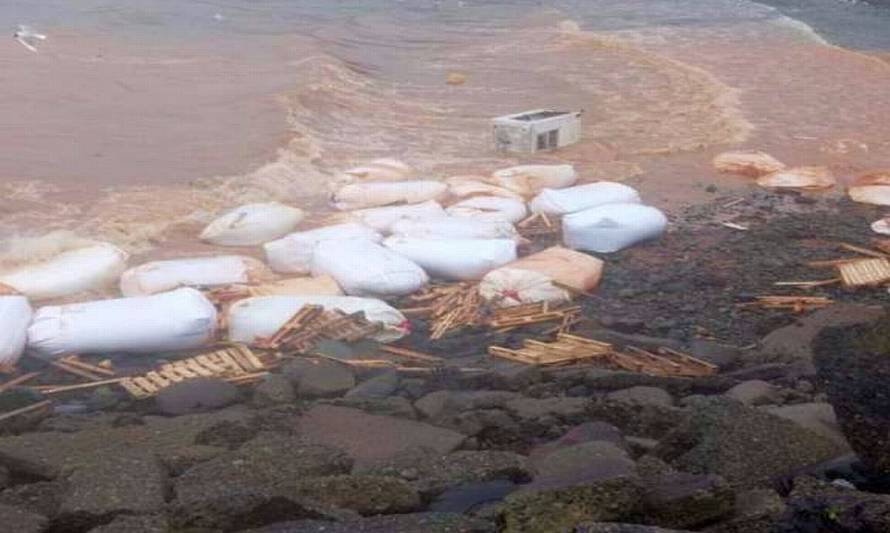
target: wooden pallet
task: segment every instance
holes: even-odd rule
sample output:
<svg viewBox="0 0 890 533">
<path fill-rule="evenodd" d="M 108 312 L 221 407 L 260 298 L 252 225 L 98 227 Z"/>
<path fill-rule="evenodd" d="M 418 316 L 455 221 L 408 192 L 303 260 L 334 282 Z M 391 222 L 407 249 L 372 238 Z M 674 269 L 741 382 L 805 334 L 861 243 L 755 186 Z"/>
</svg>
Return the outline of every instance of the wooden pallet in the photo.
<svg viewBox="0 0 890 533">
<path fill-rule="evenodd" d="M 886 283 L 890 280 L 890 261 L 885 258 L 871 258 L 858 260 L 837 265 L 836 267 L 843 285 L 850 288 L 869 286 L 877 286 Z"/>
<path fill-rule="evenodd" d="M 786 296 L 759 296 L 755 301 L 741 304 L 738 304 L 742 307 L 760 307 L 766 309 L 789 310 L 795 313 L 799 313 L 811 310 L 823 308 L 834 303 L 830 298 L 822 297 Z"/>
<path fill-rule="evenodd" d="M 347 342 L 354 342 L 378 333 L 383 326 L 378 323 L 369 322 L 362 312 L 346 314 L 336 310 L 327 310 L 320 306 L 314 305 L 305 305 L 280 327 L 278 331 L 267 339 L 261 339 L 256 343 L 257 347 L 265 349 L 287 351 L 304 353 L 310 350 L 321 340 L 335 340 Z"/>
<path fill-rule="evenodd" d="M 155 395 L 162 389 L 179 382 L 200 377 L 215 377 L 237 382 L 262 376 L 267 372 L 267 366 L 251 350 L 242 345 L 236 345 L 227 348 L 162 365 L 159 369 L 149 372 L 142 376 L 122 378 L 119 383 L 134 398 L 141 399 Z"/>
<path fill-rule="evenodd" d="M 557 235 L 560 231 L 560 225 L 558 221 L 554 222 L 548 215 L 541 213 L 536 213 L 517 223 L 516 227 L 521 236 L 528 238 L 535 237 Z"/>
</svg>

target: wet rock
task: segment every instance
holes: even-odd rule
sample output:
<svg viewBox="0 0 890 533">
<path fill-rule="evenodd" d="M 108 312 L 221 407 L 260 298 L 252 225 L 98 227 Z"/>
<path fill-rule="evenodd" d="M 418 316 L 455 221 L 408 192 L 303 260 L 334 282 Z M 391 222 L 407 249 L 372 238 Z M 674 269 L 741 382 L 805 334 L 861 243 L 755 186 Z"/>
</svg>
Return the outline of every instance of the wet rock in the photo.
<svg viewBox="0 0 890 533">
<path fill-rule="evenodd" d="M 684 411 L 679 408 L 661 405 L 621 401 L 615 401 L 605 398 L 592 401 L 588 407 L 587 418 L 607 422 L 619 428 L 623 433 L 658 439 L 682 422 L 685 417 Z"/>
<path fill-rule="evenodd" d="M 242 397 L 238 388 L 222 379 L 201 377 L 175 383 L 161 390 L 155 398 L 156 406 L 161 413 L 174 416 L 207 411 L 222 408 L 241 401 Z"/>
<path fill-rule="evenodd" d="M 75 433 L 30 433 L 17 436 L 0 438 L 0 463 L 14 473 L 41 479 L 53 479 L 64 471 L 70 471 L 83 464 L 91 464 L 103 458 L 137 450 L 160 454 L 166 451 L 194 444 L 196 437 L 206 430 L 223 422 L 237 422 L 247 424 L 254 416 L 240 406 L 215 412 L 198 415 L 186 415 L 172 418 L 164 417 L 144 417 L 144 425 L 129 425 L 121 427 L 111 427 L 105 426 L 82 430 Z"/>
<path fill-rule="evenodd" d="M 503 391 L 454 391 L 444 390 L 430 393 L 416 401 L 414 406 L 423 417 L 434 420 L 454 415 L 463 411 L 483 409 L 503 408 L 508 402 L 522 397 L 518 393 Z"/>
<path fill-rule="evenodd" d="M 533 475 L 525 457 L 511 452 L 497 451 L 457 451 L 444 455 L 429 449 L 415 448 L 401 453 L 387 460 L 367 465 L 360 465 L 354 471 L 358 473 L 400 477 L 407 480 L 425 497 L 431 497 L 451 487 L 473 483 L 503 480 L 519 483 L 529 481 Z"/>
<path fill-rule="evenodd" d="M 814 362 L 818 370 L 818 377 L 837 416 L 838 421 L 847 441 L 866 466 L 882 474 L 890 474 L 890 396 L 887 392 L 887 385 L 890 381 L 890 349 L 888 345 L 890 322 L 885 318 L 874 326 L 828 329 L 820 335 L 814 345 L 815 355 Z"/>
<path fill-rule="evenodd" d="M 285 376 L 278 374 L 270 374 L 265 377 L 263 381 L 254 387 L 252 400 L 252 404 L 257 407 L 266 407 L 281 404 L 292 404 L 296 399 L 296 395 L 291 381 Z"/>
<path fill-rule="evenodd" d="M 738 380 L 729 378 L 719 375 L 694 378 L 686 378 L 655 376 L 630 372 L 595 369 L 587 372 L 583 382 L 592 390 L 599 391 L 614 391 L 639 386 L 648 386 L 661 388 L 676 396 L 684 396 L 692 393 L 713 394 L 721 393 L 737 384 Z"/>
<path fill-rule="evenodd" d="M 259 430 L 255 420 L 222 420 L 214 424 L 209 426 L 195 436 L 194 443 L 200 445 L 219 447 L 223 448 L 234 449 L 256 436 Z"/>
<path fill-rule="evenodd" d="M 597 441 L 590 441 L 558 449 L 534 461 L 533 466 L 536 473 L 536 482 L 544 484 L 570 484 L 579 483 L 589 479 L 605 479 L 624 476 L 633 476 L 636 472 L 636 464 L 628 455 L 626 451 L 609 442 Z"/>
<path fill-rule="evenodd" d="M 595 421 L 593 422 L 586 422 L 573 427 L 556 440 L 537 446 L 530 451 L 529 456 L 533 460 L 543 457 L 556 450 L 584 442 L 597 441 L 608 442 L 621 449 L 628 450 L 628 445 L 619 429 L 612 425 L 604 422 Z"/>
<path fill-rule="evenodd" d="M 358 463 L 386 459 L 408 449 L 419 447 L 429 447 L 441 453 L 447 453 L 459 447 L 465 437 L 459 433 L 420 422 L 387 416 L 369 414 L 356 409 L 326 405 L 316 405 L 306 412 L 298 421 L 298 434 L 311 441 L 342 449 Z"/>
<path fill-rule="evenodd" d="M 346 397 L 327 401 L 332 405 L 355 408 L 368 413 L 413 419 L 417 418 L 417 414 L 410 401 L 405 398 L 398 396 L 394 396 L 382 398 L 364 397 Z"/>
<path fill-rule="evenodd" d="M 640 457 L 648 454 L 654 451 L 658 444 L 658 441 L 654 439 L 650 439 L 642 437 L 628 436 L 625 439 L 629 451 L 632 457 Z"/>
<path fill-rule="evenodd" d="M 400 380 L 398 372 L 394 370 L 390 370 L 364 381 L 347 392 L 345 398 L 385 398 L 395 393 L 399 386 Z"/>
<path fill-rule="evenodd" d="M 98 462 L 76 469 L 67 481 L 67 489 L 62 498 L 58 520 L 74 530 L 89 528 L 106 523 L 119 514 L 149 514 L 161 511 L 164 506 L 167 487 L 167 476 L 162 464 L 152 455 L 139 452 L 133 452 L 107 457 Z"/>
<path fill-rule="evenodd" d="M 226 453 L 226 448 L 203 445 L 193 445 L 164 451 L 159 457 L 162 463 L 165 467 L 170 475 L 176 477 L 198 464 L 208 461 Z"/>
<path fill-rule="evenodd" d="M 500 362 L 500 365 L 496 366 L 492 378 L 497 387 L 513 391 L 518 391 L 540 382 L 542 378 L 542 372 L 538 367 L 527 365 L 518 365 L 504 362 Z"/>
<path fill-rule="evenodd" d="M 164 515 L 148 515 L 132 516 L 122 515 L 105 525 L 97 527 L 89 531 L 89 533 L 167 533 L 170 531 L 168 521 Z"/>
<path fill-rule="evenodd" d="M 770 531 L 771 527 L 785 511 L 785 502 L 773 489 L 754 489 L 736 494 L 733 517 L 702 530 L 708 533 L 760 533 L 766 531 Z"/>
<path fill-rule="evenodd" d="M 4 531 L 19 533 L 41 533 L 47 530 L 50 521 L 44 516 L 32 512 L 26 509 L 12 506 L 4 504 L 0 504 L 0 522 Z"/>
<path fill-rule="evenodd" d="M 689 354 L 704 361 L 715 365 L 722 370 L 730 368 L 736 363 L 741 356 L 742 352 L 738 347 L 719 343 L 703 339 L 694 339 L 690 344 L 687 350 Z"/>
<path fill-rule="evenodd" d="M 510 401 L 505 404 L 506 409 L 519 419 L 531 421 L 547 416 L 551 416 L 569 422 L 580 422 L 583 417 L 589 403 L 587 399 L 579 398 L 559 397 L 538 399 L 522 397 Z"/>
<path fill-rule="evenodd" d="M 0 504 L 24 509 L 36 514 L 51 518 L 58 513 L 65 487 L 62 482 L 35 482 L 12 487 L 0 493 Z"/>
<path fill-rule="evenodd" d="M 9 486 L 11 481 L 11 475 L 10 470 L 3 466 L 0 466 L 0 491 L 1 491 Z"/>
<path fill-rule="evenodd" d="M 767 382 L 759 380 L 749 380 L 741 383 L 732 388 L 725 393 L 726 396 L 747 405 L 758 405 L 762 404 L 775 403 L 779 396 L 777 388 L 771 384 Z"/>
<path fill-rule="evenodd" d="M 249 530 L 241 533 L 318 533 L 322 531 L 326 533 L 483 533 L 495 533 L 494 525 L 485 521 L 454 513 L 416 513 L 410 514 L 377 516 L 335 523 L 312 520 L 296 521 L 271 525 L 262 528 Z"/>
<path fill-rule="evenodd" d="M 578 524 L 572 529 L 572 533 L 684 533 L 683 531 L 643 525 L 632 524 L 593 522 L 587 522 Z"/>
<path fill-rule="evenodd" d="M 295 386 L 298 396 L 304 398 L 323 398 L 340 396 L 355 387 L 355 377 L 351 369 L 345 365 L 326 359 L 299 358 L 289 362 L 282 367 L 282 374 Z"/>
<path fill-rule="evenodd" d="M 725 377 L 737 380 L 737 382 L 741 382 L 751 380 L 772 381 L 776 381 L 787 378 L 789 373 L 792 369 L 787 364 L 781 363 L 766 363 L 741 369 L 725 374 Z"/>
<path fill-rule="evenodd" d="M 421 506 L 420 494 L 405 480 L 392 477 L 365 475 L 340 475 L 338 476 L 315 477 L 298 481 L 288 488 L 289 493 L 298 495 L 301 500 L 312 501 L 324 506 L 352 510 L 364 516 L 383 514 L 406 513 L 418 510 Z"/>
<path fill-rule="evenodd" d="M 661 526 L 681 529 L 698 527 L 722 518 L 733 512 L 735 493 L 721 477 L 713 475 L 698 475 L 679 472 L 672 472 L 646 478 L 642 507 L 642 512 L 647 523 Z"/>
<path fill-rule="evenodd" d="M 662 389 L 656 387 L 644 386 L 637 386 L 626 389 L 615 391 L 608 394 L 607 398 L 612 401 L 662 407 L 669 407 L 673 406 L 673 399 L 669 393 Z"/>
<path fill-rule="evenodd" d="M 402 379 L 400 383 L 400 390 L 402 394 L 413 401 L 418 399 L 424 395 L 426 391 L 426 381 L 418 378 L 411 378 L 409 379 Z"/>
<path fill-rule="evenodd" d="M 114 409 L 119 405 L 126 400 L 126 396 L 124 392 L 106 386 L 95 389 L 90 395 L 87 401 L 87 405 L 90 410 L 110 410 Z"/>
<path fill-rule="evenodd" d="M 655 451 L 657 455 L 679 469 L 687 472 L 703 474 L 712 473 L 723 476 L 734 488 L 754 488 L 766 484 L 776 475 L 840 455 L 844 450 L 829 439 L 804 429 L 787 420 L 721 397 L 711 397 L 695 402 L 685 420 L 662 439 Z"/>
<path fill-rule="evenodd" d="M 834 410 L 829 403 L 801 403 L 789 405 L 764 407 L 763 409 L 772 414 L 794 422 L 804 428 L 824 436 L 834 441 L 840 446 L 847 448 L 849 445 L 839 427 Z"/>
<path fill-rule="evenodd" d="M 777 533 L 796 533 L 802 531 L 877 532 L 890 531 L 890 495 L 863 492 L 804 477 L 795 479 L 795 487 L 787 501 L 787 509 L 771 530 Z"/>
<path fill-rule="evenodd" d="M 467 411 L 446 419 L 441 418 L 436 422 L 439 426 L 448 427 L 468 436 L 476 436 L 483 432 L 518 434 L 520 427 L 508 413 L 499 409 L 481 409 L 472 411 Z"/>
</svg>

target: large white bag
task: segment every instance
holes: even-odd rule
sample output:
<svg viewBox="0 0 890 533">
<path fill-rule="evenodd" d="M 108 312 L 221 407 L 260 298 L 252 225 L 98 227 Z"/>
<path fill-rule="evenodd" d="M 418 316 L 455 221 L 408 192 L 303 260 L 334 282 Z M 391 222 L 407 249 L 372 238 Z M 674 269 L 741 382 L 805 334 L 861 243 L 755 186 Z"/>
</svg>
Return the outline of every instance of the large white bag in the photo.
<svg viewBox="0 0 890 533">
<path fill-rule="evenodd" d="M 385 246 L 417 263 L 432 276 L 449 280 L 479 280 L 490 271 L 516 259 L 516 241 L 508 239 L 452 239 L 434 240 L 419 238 L 391 237 L 384 241 Z"/>
<path fill-rule="evenodd" d="M 358 296 L 378 295 L 383 296 L 401 296 L 415 292 L 430 280 L 422 268 L 407 258 L 372 241 L 361 239 L 352 239 L 341 241 L 323 241 L 316 246 L 312 263 L 312 274 L 316 276 L 326 274 L 334 278 L 346 294 Z"/>
<path fill-rule="evenodd" d="M 350 184 L 340 188 L 333 196 L 332 201 L 335 208 L 342 210 L 348 210 L 400 204 L 414 204 L 436 199 L 444 196 L 447 192 L 447 185 L 437 181 L 417 180 L 415 181 L 381 182 L 369 182 Z"/>
<path fill-rule="evenodd" d="M 479 287 L 479 294 L 487 301 L 491 302 L 500 307 L 508 307 L 525 304 L 543 302 L 563 302 L 571 300 L 571 294 L 567 291 L 554 285 L 552 278 L 539 272 L 509 267 L 509 265 L 489 272 L 481 281 Z"/>
<path fill-rule="evenodd" d="M 399 160 L 388 158 L 383 158 L 372 161 L 365 165 L 349 169 L 343 172 L 350 181 L 364 181 L 368 182 L 383 181 L 400 181 L 412 179 L 417 175 L 417 171 L 409 165 Z"/>
<path fill-rule="evenodd" d="M 19 295 L 2 295 L 0 299 L 0 365 L 6 366 L 15 364 L 23 353 L 27 339 L 27 330 L 32 318 L 32 310 L 26 297 Z"/>
<path fill-rule="evenodd" d="M 28 349 L 46 357 L 54 357 L 74 353 L 139 353 L 183 350 L 199 347 L 212 341 L 216 326 L 216 308 L 202 293 L 192 288 L 182 288 L 172 291 L 149 296 L 96 301 L 59 306 L 46 306 L 38 309 L 28 330 Z"/>
<path fill-rule="evenodd" d="M 392 235 L 400 237 L 431 239 L 504 239 L 521 240 L 520 236 L 513 225 L 509 222 L 501 220 L 484 220 L 462 217 L 443 216 L 418 220 L 403 219 L 392 225 Z"/>
<path fill-rule="evenodd" d="M 508 198 L 523 200 L 522 196 L 515 192 L 486 182 L 484 177 L 468 176 L 456 176 L 444 179 L 449 188 L 449 195 L 454 198 L 462 199 L 479 196 L 490 196 Z"/>
<path fill-rule="evenodd" d="M 362 239 L 378 242 L 383 241 L 383 236 L 376 231 L 364 225 L 356 223 L 344 223 L 291 234 L 277 240 L 269 242 L 263 246 L 268 263 L 274 271 L 284 273 L 308 274 L 311 270 L 312 257 L 317 243 L 328 240 Z"/>
<path fill-rule="evenodd" d="M 653 207 L 636 204 L 612 204 L 596 207 L 564 216 L 562 222 L 564 244 L 569 248 L 604 253 L 614 252 L 630 246 L 639 242 L 657 237 L 663 233 L 667 225 L 667 219 L 661 211 Z"/>
<path fill-rule="evenodd" d="M 620 203 L 627 204 L 640 203 L 640 197 L 637 191 L 631 187 L 620 183 L 604 181 L 561 189 L 544 189 L 528 204 L 533 213 L 542 213 L 550 215 L 563 215 L 602 205 Z"/>
<path fill-rule="evenodd" d="M 526 206 L 523 201 L 511 198 L 483 196 L 478 196 L 461 201 L 450 206 L 445 210 L 450 216 L 465 217 L 483 220 L 502 220 L 512 223 L 516 223 L 526 218 L 527 214 Z"/>
<path fill-rule="evenodd" d="M 368 321 L 382 323 L 385 327 L 373 337 L 380 342 L 389 342 L 399 339 L 408 333 L 408 320 L 397 310 L 378 299 L 337 296 L 269 296 L 244 299 L 233 304 L 228 312 L 227 318 L 229 341 L 252 344 L 262 338 L 272 336 L 289 319 L 305 305 L 319 305 L 327 309 L 336 309 L 348 314 L 362 311 Z"/>
<path fill-rule="evenodd" d="M 430 217 L 442 216 L 446 214 L 440 204 L 434 200 L 418 204 L 399 206 L 373 208 L 355 211 L 349 213 L 350 218 L 380 232 L 389 233 L 393 224 L 400 220 L 405 219 L 417 220 Z"/>
<path fill-rule="evenodd" d="M 233 255 L 227 256 L 203 257 L 150 262 L 130 269 L 121 275 L 120 286 L 123 296 L 144 296 L 172 290 L 181 287 L 209 287 L 232 284 L 255 284 L 272 279 L 272 274 L 263 263 L 253 258 Z"/>
<path fill-rule="evenodd" d="M 576 182 L 577 176 L 573 165 L 522 165 L 499 170 L 493 173 L 492 179 L 495 184 L 527 197 L 533 196 L 545 188 L 557 189 L 571 186 Z"/>
<path fill-rule="evenodd" d="M 0 282 L 15 289 L 32 300 L 39 300 L 67 296 L 87 291 L 104 288 L 115 283 L 125 269 L 128 254 L 113 245 L 105 243 L 92 245 L 66 251 L 46 261 L 21 267 L 13 271 L 0 275 Z"/>
<path fill-rule="evenodd" d="M 243 205 L 228 212 L 208 225 L 200 235 L 200 239 L 217 245 L 232 246 L 246 246 L 257 245 L 283 236 L 292 231 L 304 219 L 304 213 L 300 209 L 275 202 L 269 203 L 258 203 Z"/>
</svg>

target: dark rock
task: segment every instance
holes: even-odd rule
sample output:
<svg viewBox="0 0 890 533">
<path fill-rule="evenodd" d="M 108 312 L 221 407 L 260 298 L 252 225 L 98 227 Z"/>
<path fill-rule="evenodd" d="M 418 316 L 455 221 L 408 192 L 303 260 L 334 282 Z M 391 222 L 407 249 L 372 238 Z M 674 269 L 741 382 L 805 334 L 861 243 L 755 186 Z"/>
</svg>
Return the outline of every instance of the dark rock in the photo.
<svg viewBox="0 0 890 533">
<path fill-rule="evenodd" d="M 254 420 L 222 420 L 204 429 L 204 430 L 195 436 L 194 443 L 200 445 L 234 449 L 251 439 L 258 433 L 259 429 Z"/>
<path fill-rule="evenodd" d="M 642 437 L 629 436 L 624 439 L 627 444 L 627 447 L 632 457 L 640 457 L 652 453 L 658 444 L 658 441 L 654 439 L 650 439 Z"/>
<path fill-rule="evenodd" d="M 156 405 L 161 413 L 169 415 L 180 415 L 203 412 L 209 410 L 219 409 L 241 401 L 242 397 L 238 388 L 222 379 L 201 377 L 179 382 L 162 389 L 155 398 Z"/>
<path fill-rule="evenodd" d="M 645 489 L 642 506 L 646 522 L 655 525 L 676 528 L 695 528 L 715 521 L 733 513 L 735 493 L 721 477 L 713 475 L 699 475 L 676 472 L 645 478 Z"/>
<path fill-rule="evenodd" d="M 406 513 L 418 510 L 421 506 L 421 499 L 417 491 L 406 481 L 393 477 L 362 475 L 340 475 L 336 476 L 314 477 L 294 482 L 288 489 L 288 493 L 297 495 L 302 501 L 312 501 L 322 506 L 352 510 L 364 516 L 383 514 Z"/>
<path fill-rule="evenodd" d="M 586 480 L 592 479 L 596 480 L 632 476 L 636 474 L 636 466 L 634 461 L 628 456 L 626 451 L 609 442 L 599 441 L 589 441 L 558 449 L 534 461 L 533 466 L 536 473 L 535 478 L 535 483 L 550 485 L 568 485 L 581 483 Z"/>
<path fill-rule="evenodd" d="M 559 397 L 538 399 L 522 397 L 510 401 L 505 404 L 505 408 L 520 420 L 533 421 L 549 415 L 569 423 L 582 421 L 589 401 L 583 398 L 577 398 Z"/>
<path fill-rule="evenodd" d="M 890 319 L 884 318 L 875 325 L 829 329 L 821 333 L 814 344 L 815 355 L 814 362 L 818 370 L 818 377 L 836 414 L 840 427 L 851 447 L 868 467 L 883 474 L 890 474 L 890 396 L 887 392 L 887 385 L 890 380 L 890 342 Z"/>
<path fill-rule="evenodd" d="M 355 386 L 355 377 L 352 370 L 348 366 L 326 359 L 297 358 L 282 366 L 282 373 L 295 386 L 298 396 L 304 398 L 318 398 L 337 397 L 347 392 Z"/>
<path fill-rule="evenodd" d="M 588 407 L 587 418 L 607 422 L 619 428 L 623 433 L 658 439 L 681 423 L 685 417 L 684 411 L 680 408 L 640 403 L 599 399 L 590 403 Z"/>
<path fill-rule="evenodd" d="M 420 422 L 387 416 L 373 415 L 355 409 L 326 405 L 317 405 L 308 410 L 298 421 L 298 433 L 309 440 L 345 450 L 348 455 L 360 463 L 387 459 L 402 451 L 418 447 L 429 447 L 441 453 L 447 453 L 459 447 L 465 437 L 459 433 Z"/>
<path fill-rule="evenodd" d="M 473 411 L 466 411 L 445 420 L 439 419 L 436 423 L 441 426 L 449 427 L 469 436 L 476 436 L 485 431 L 499 433 L 519 433 L 520 427 L 508 413 L 500 409 L 481 409 Z"/>
<path fill-rule="evenodd" d="M 88 407 L 92 410 L 113 410 L 126 399 L 125 393 L 109 387 L 105 386 L 96 389 L 91 393 L 87 402 Z"/>
<path fill-rule="evenodd" d="M 740 383 L 726 392 L 725 395 L 730 398 L 747 405 L 758 405 L 771 403 L 775 403 L 778 398 L 778 389 L 770 383 L 759 380 L 751 380 Z"/>
<path fill-rule="evenodd" d="M 495 533 L 495 527 L 488 522 L 454 513 L 417 513 L 411 514 L 376 516 L 336 523 L 313 520 L 305 520 L 271 525 L 258 529 L 252 529 L 241 533 L 331 533 Z"/>
<path fill-rule="evenodd" d="M 268 374 L 263 381 L 254 387 L 252 402 L 254 406 L 261 407 L 266 407 L 281 404 L 290 404 L 295 402 L 296 398 L 294 387 L 289 379 L 283 375 L 275 374 Z"/>
<path fill-rule="evenodd" d="M 530 451 L 529 455 L 532 460 L 537 460 L 558 449 L 589 441 L 601 441 L 608 442 L 622 449 L 627 450 L 628 446 L 621 432 L 613 425 L 603 422 L 596 421 L 594 422 L 586 422 L 573 427 L 556 440 L 537 446 Z"/>
<path fill-rule="evenodd" d="M 739 382 L 752 380 L 771 381 L 776 381 L 787 377 L 790 370 L 789 365 L 782 363 L 767 363 L 749 367 L 724 374 L 725 377 L 737 380 Z"/>
<path fill-rule="evenodd" d="M 506 480 L 519 483 L 529 481 L 533 475 L 525 457 L 510 452 L 498 451 L 457 451 L 444 455 L 428 449 L 416 448 L 401 453 L 384 461 L 358 466 L 354 471 L 359 473 L 400 477 L 409 481 L 425 497 L 434 496 L 451 487 L 468 484 L 501 480 Z"/>
<path fill-rule="evenodd" d="M 819 333 L 825 328 L 846 328 L 857 324 L 870 323 L 881 317 L 884 313 L 883 309 L 878 307 L 849 304 L 835 304 L 819 310 L 799 319 L 796 323 L 776 330 L 767 335 L 762 341 L 762 351 L 770 357 L 784 361 L 804 360 L 808 362 L 812 360 L 813 354 L 811 344 Z"/>
<path fill-rule="evenodd" d="M 439 494 L 430 504 L 428 510 L 436 512 L 474 513 L 478 511 L 487 512 L 481 508 L 488 506 L 500 501 L 518 488 L 517 484 L 508 480 L 496 480 L 484 482 L 474 482 L 452 487 Z"/>
<path fill-rule="evenodd" d="M 170 533 L 169 523 L 164 515 L 144 515 L 136 516 L 120 515 L 108 524 L 94 528 L 88 533 Z"/>
<path fill-rule="evenodd" d="M 0 465 L 0 491 L 1 491 L 9 486 L 11 481 L 11 474 L 8 468 L 4 467 L 5 466 Z"/>
<path fill-rule="evenodd" d="M 397 396 L 392 396 L 383 398 L 363 397 L 352 397 L 348 396 L 332 400 L 327 400 L 327 402 L 333 405 L 358 409 L 368 413 L 413 419 L 417 418 L 417 414 L 410 401 L 405 398 Z"/>
<path fill-rule="evenodd" d="M 656 450 L 657 455 L 682 471 L 701 474 L 712 473 L 722 475 L 735 488 L 754 488 L 767 484 L 775 475 L 841 455 L 843 449 L 825 437 L 806 430 L 789 421 L 719 396 L 696 401 L 685 420 L 661 440 Z"/>
<path fill-rule="evenodd" d="M 867 493 L 826 483 L 810 478 L 796 478 L 794 490 L 787 501 L 788 508 L 772 529 L 775 533 L 820 532 L 879 532 L 890 531 L 890 495 Z"/>
<path fill-rule="evenodd" d="M 776 406 L 769 406 L 762 408 L 767 412 L 794 422 L 804 428 L 826 437 L 834 441 L 840 446 L 847 448 L 849 445 L 839 427 L 835 413 L 831 405 L 827 403 L 801 403 L 792 405 Z"/>
<path fill-rule="evenodd" d="M 14 486 L 0 493 L 0 504 L 26 509 L 35 514 L 52 518 L 58 513 L 65 487 L 62 482 L 36 482 Z"/>
<path fill-rule="evenodd" d="M 595 522 L 586 522 L 575 525 L 571 530 L 571 533 L 685 533 L 681 530 L 667 529 L 657 527 L 631 524 Z"/>
<path fill-rule="evenodd" d="M 4 504 L 0 504 L 0 522 L 4 531 L 19 533 L 41 533 L 47 530 L 50 521 L 44 516 L 34 513 L 29 510 Z"/>
<path fill-rule="evenodd" d="M 736 363 L 741 356 L 742 352 L 738 347 L 727 345 L 704 339 L 694 339 L 690 344 L 687 350 L 689 354 L 697 358 L 712 364 L 723 370 L 730 368 Z"/>
<path fill-rule="evenodd" d="M 148 514 L 160 512 L 164 508 L 167 485 L 166 473 L 158 458 L 140 451 L 107 457 L 93 464 L 80 467 L 68 478 L 67 488 L 62 499 L 58 520 L 74 530 L 87 529 L 106 523 L 116 516 L 122 514 Z"/>
<path fill-rule="evenodd" d="M 771 527 L 785 511 L 785 503 L 779 495 L 771 489 L 753 489 L 736 495 L 733 515 L 731 519 L 720 522 L 703 530 L 708 533 L 760 533 L 766 531 L 770 531 Z"/>
<path fill-rule="evenodd" d="M 176 477 L 198 464 L 208 461 L 226 453 L 226 448 L 196 444 L 196 445 L 173 449 L 165 451 L 161 454 L 159 458 L 171 476 Z"/>
<path fill-rule="evenodd" d="M 532 385 L 540 382 L 542 378 L 541 370 L 537 367 L 529 365 L 521 365 L 505 362 L 499 362 L 500 364 L 495 367 L 492 379 L 498 388 L 503 388 L 509 390 L 516 391 L 524 389 Z"/>
<path fill-rule="evenodd" d="M 385 398 L 393 394 L 398 389 L 400 382 L 399 373 L 393 369 L 371 378 L 364 381 L 347 392 L 345 398 Z"/>
<path fill-rule="evenodd" d="M 584 381 L 589 388 L 595 391 L 614 391 L 639 386 L 648 386 L 661 388 L 676 396 L 684 396 L 692 393 L 711 394 L 721 393 L 737 384 L 738 380 L 718 375 L 693 378 L 689 378 L 654 376 L 638 373 L 598 369 L 587 371 Z"/>
<path fill-rule="evenodd" d="M 661 407 L 669 407 L 673 406 L 673 399 L 669 393 L 662 389 L 656 387 L 644 386 L 637 386 L 626 389 L 623 389 L 609 393 L 607 399 L 613 401 Z"/>
<path fill-rule="evenodd" d="M 463 411 L 486 409 L 503 408 L 508 402 L 522 397 L 518 393 L 503 391 L 452 391 L 444 390 L 430 393 L 416 401 L 414 406 L 424 417 L 435 420 L 454 415 Z"/>
<path fill-rule="evenodd" d="M 400 383 L 400 390 L 403 395 L 412 400 L 416 400 L 424 395 L 426 391 L 426 381 L 418 378 L 411 378 L 409 379 L 402 379 Z"/>
</svg>

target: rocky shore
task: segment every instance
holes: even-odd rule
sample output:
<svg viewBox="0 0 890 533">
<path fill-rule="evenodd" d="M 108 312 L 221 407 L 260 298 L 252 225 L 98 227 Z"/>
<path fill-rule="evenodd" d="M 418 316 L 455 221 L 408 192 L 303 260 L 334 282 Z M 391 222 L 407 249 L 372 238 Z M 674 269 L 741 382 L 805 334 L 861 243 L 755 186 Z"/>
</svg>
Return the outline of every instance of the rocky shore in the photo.
<svg viewBox="0 0 890 533">
<path fill-rule="evenodd" d="M 509 345 L 540 333 L 534 329 L 506 335 L 474 330 L 435 342 L 424 341 L 422 322 L 405 345 L 445 358 L 448 364 L 424 375 L 389 369 L 357 369 L 325 358 L 291 357 L 259 384 L 241 387 L 213 378 L 198 378 L 168 387 L 152 400 L 135 401 L 115 387 L 74 393 L 51 412 L 4 420 L 0 440 L 0 522 L 5 530 L 22 533 L 277 532 L 586 532 L 590 533 L 890 531 L 890 417 L 886 413 L 890 330 L 882 308 L 885 290 L 820 287 L 804 294 L 831 297 L 835 304 L 807 314 L 739 307 L 755 295 L 778 294 L 774 282 L 813 279 L 825 274 L 805 263 L 838 257 L 837 241 L 871 247 L 867 221 L 876 217 L 873 208 L 808 197 L 752 193 L 727 209 L 732 200 L 715 192 L 714 203 L 678 214 L 679 223 L 663 240 L 611 256 L 601 288 L 583 303 L 585 320 L 576 327 L 579 334 L 621 345 L 676 347 L 720 367 L 718 375 L 695 378 L 657 377 L 595 365 L 539 368 L 488 358 L 484 348 L 493 342 Z M 39 400 L 38 393 L 21 386 L 0 393 L 3 412 Z M 340 358 L 358 357 L 371 346 L 330 345 Z M 747 232 L 722 227 L 723 219 L 746 224 Z"/>
</svg>

